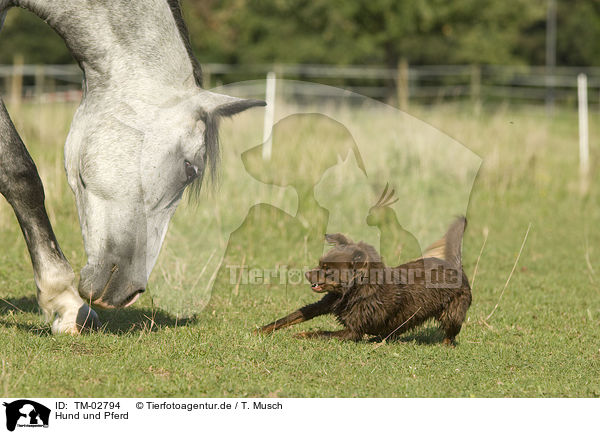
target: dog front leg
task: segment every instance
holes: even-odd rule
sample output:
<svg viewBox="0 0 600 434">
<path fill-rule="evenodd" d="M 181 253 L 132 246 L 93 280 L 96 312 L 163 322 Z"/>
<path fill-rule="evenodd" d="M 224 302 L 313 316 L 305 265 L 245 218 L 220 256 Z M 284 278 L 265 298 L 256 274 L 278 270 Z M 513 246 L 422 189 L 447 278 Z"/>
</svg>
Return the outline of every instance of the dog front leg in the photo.
<svg viewBox="0 0 600 434">
<path fill-rule="evenodd" d="M 283 328 L 306 321 L 318 316 L 331 313 L 331 308 L 338 297 L 332 294 L 327 294 L 319 301 L 315 303 L 307 305 L 288 315 L 256 330 L 255 333 L 262 333 L 267 334 L 279 329 Z"/>
<path fill-rule="evenodd" d="M 349 329 L 345 329 L 337 331 L 325 331 L 303 332 L 294 335 L 294 337 L 301 338 L 323 338 L 327 339 L 336 338 L 342 340 L 360 341 L 363 335 L 359 332 Z"/>
</svg>

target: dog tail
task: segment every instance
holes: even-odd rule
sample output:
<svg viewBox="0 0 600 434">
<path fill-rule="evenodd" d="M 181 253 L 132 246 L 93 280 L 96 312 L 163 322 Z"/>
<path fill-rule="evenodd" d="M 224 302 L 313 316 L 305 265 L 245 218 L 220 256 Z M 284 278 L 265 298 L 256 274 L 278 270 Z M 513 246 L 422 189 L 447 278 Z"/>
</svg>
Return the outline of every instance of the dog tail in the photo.
<svg viewBox="0 0 600 434">
<path fill-rule="evenodd" d="M 444 236 L 429 246 L 422 255 L 422 258 L 436 258 L 444 260 L 448 262 L 456 268 L 460 268 L 462 259 L 461 257 L 462 245 L 462 240 L 467 221 L 465 217 L 461 216 L 454 221 Z"/>
</svg>

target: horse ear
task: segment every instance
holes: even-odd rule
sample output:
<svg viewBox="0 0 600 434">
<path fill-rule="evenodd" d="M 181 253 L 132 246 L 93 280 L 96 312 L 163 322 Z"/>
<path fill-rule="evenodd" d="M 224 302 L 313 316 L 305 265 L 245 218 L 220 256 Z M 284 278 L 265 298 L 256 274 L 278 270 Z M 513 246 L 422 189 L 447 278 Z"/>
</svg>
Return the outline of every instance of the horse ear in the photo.
<svg viewBox="0 0 600 434">
<path fill-rule="evenodd" d="M 198 96 L 198 102 L 202 110 L 207 113 L 218 116 L 232 116 L 249 108 L 259 106 L 265 106 L 266 102 L 261 100 L 251 99 L 245 99 L 229 96 L 208 91 L 203 91 Z"/>
</svg>

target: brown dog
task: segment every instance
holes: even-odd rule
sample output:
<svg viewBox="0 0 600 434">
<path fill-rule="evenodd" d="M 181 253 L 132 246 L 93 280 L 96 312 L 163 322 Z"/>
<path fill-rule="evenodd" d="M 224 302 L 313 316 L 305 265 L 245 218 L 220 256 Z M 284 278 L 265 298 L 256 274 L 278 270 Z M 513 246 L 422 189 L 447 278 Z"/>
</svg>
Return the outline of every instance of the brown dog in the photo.
<svg viewBox="0 0 600 434">
<path fill-rule="evenodd" d="M 471 290 L 461 265 L 461 244 L 466 222 L 466 218 L 460 217 L 452 224 L 444 237 L 428 248 L 422 258 L 393 268 L 386 267 L 374 247 L 362 242 L 356 243 L 341 234 L 326 235 L 326 240 L 334 246 L 319 260 L 319 267 L 305 273 L 313 291 L 326 294 L 320 301 L 306 306 L 256 331 L 266 333 L 306 321 L 320 315 L 333 314 L 345 328 L 338 331 L 320 331 L 299 333 L 297 337 L 310 337 L 337 338 L 358 341 L 366 334 L 386 339 L 400 334 L 421 324 L 429 318 L 435 318 L 440 324 L 445 335 L 443 343 L 452 344 L 461 327 L 471 302 Z"/>
</svg>

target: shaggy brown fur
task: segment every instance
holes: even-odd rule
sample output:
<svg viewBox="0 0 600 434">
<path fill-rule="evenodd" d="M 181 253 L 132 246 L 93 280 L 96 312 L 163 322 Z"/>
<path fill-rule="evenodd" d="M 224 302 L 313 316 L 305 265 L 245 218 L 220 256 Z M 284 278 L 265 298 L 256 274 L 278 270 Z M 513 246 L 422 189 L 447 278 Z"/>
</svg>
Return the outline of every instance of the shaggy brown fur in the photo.
<svg viewBox="0 0 600 434">
<path fill-rule="evenodd" d="M 326 235 L 326 240 L 334 246 L 319 260 L 319 267 L 305 273 L 313 291 L 326 294 L 320 301 L 303 307 L 287 316 L 261 328 L 256 332 L 267 333 L 309 320 L 319 315 L 334 314 L 345 328 L 338 331 L 326 331 L 304 332 L 295 336 L 308 338 L 316 337 L 345 339 L 359 341 L 365 334 L 377 336 L 384 339 L 398 335 L 421 324 L 429 318 L 435 318 L 439 323 L 445 335 L 443 343 L 452 345 L 460 330 L 471 301 L 471 290 L 461 264 L 461 246 L 466 220 L 463 216 L 454 222 L 442 239 L 432 245 L 420 259 L 392 268 L 386 267 L 374 247 L 362 242 L 356 243 L 341 234 Z"/>
</svg>

